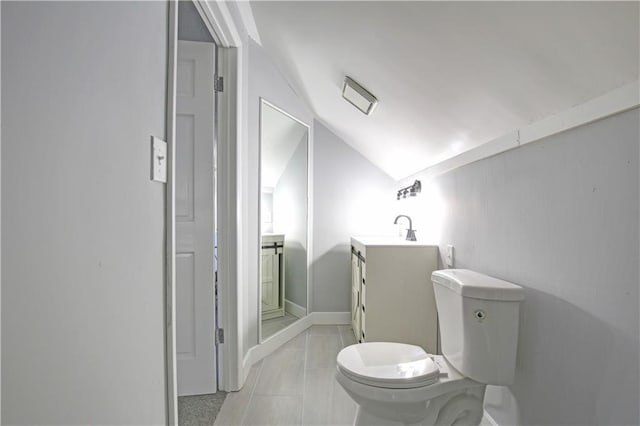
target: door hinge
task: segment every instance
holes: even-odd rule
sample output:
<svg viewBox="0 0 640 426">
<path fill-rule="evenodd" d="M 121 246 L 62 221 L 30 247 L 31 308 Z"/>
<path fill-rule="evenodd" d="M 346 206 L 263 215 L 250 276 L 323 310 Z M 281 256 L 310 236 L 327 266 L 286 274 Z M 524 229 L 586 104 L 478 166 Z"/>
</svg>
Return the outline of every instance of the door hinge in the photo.
<svg viewBox="0 0 640 426">
<path fill-rule="evenodd" d="M 217 92 L 223 92 L 224 90 L 224 81 L 222 76 L 215 76 L 214 79 L 214 90 Z"/>
<path fill-rule="evenodd" d="M 217 343 L 222 344 L 224 343 L 224 329 L 220 328 L 218 329 L 217 330 L 216 337 Z"/>
</svg>

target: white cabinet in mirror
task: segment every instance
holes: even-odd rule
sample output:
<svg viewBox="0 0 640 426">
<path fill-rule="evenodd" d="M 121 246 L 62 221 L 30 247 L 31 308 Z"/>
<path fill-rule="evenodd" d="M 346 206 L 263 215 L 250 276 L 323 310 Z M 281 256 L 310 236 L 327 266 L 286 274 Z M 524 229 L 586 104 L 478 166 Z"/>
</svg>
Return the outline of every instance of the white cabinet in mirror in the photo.
<svg viewBox="0 0 640 426">
<path fill-rule="evenodd" d="M 265 320 L 285 316 L 284 298 L 285 294 L 284 265 L 285 265 L 284 250 L 284 235 L 280 234 L 262 234 L 261 258 L 262 272 L 261 276 L 262 308 L 262 319 Z"/>
<path fill-rule="evenodd" d="M 285 328 L 307 313 L 307 270 L 308 150 L 309 126 L 265 100 L 261 98 L 260 105 L 260 251 L 259 300 L 261 336 L 262 341 Z"/>
</svg>

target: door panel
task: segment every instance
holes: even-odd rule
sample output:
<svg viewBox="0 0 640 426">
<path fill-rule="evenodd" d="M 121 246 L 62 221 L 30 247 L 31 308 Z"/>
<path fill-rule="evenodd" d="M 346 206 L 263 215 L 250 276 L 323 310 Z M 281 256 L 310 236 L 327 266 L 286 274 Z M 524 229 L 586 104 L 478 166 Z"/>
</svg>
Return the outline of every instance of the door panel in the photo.
<svg viewBox="0 0 640 426">
<path fill-rule="evenodd" d="M 182 313 L 195 312 L 195 276 L 194 253 L 188 253 L 184 252 L 176 255 L 176 274 L 180 279 L 179 287 L 181 291 L 176 292 L 176 311 L 180 313 L 176 319 L 176 351 L 178 359 L 192 359 L 196 357 L 195 340 L 195 322 L 187 315 Z"/>
<path fill-rule="evenodd" d="M 178 113 L 176 119 L 176 132 L 179 144 L 178 151 L 176 158 L 176 168 L 178 172 L 176 175 L 175 184 L 176 216 L 176 221 L 181 222 L 193 222 L 195 206 L 194 193 L 194 174 L 190 172 L 194 170 L 195 140 L 194 130 L 195 124 L 195 115 Z"/>
<path fill-rule="evenodd" d="M 189 395 L 215 393 L 217 389 L 215 341 L 214 246 L 214 93 L 213 86 L 215 45 L 208 43 L 178 41 L 176 143 L 176 188 L 175 192 L 176 212 L 176 336 L 178 395 Z"/>
</svg>

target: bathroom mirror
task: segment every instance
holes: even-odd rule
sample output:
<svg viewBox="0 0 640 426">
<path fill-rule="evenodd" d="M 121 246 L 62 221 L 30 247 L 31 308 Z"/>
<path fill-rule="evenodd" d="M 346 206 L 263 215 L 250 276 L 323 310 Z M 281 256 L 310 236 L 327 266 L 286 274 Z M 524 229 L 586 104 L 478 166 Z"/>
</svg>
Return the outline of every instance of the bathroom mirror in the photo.
<svg viewBox="0 0 640 426">
<path fill-rule="evenodd" d="M 307 314 L 307 267 L 308 149 L 309 126 L 264 99 L 260 99 L 260 251 L 259 296 L 260 341 L 267 339 Z"/>
</svg>

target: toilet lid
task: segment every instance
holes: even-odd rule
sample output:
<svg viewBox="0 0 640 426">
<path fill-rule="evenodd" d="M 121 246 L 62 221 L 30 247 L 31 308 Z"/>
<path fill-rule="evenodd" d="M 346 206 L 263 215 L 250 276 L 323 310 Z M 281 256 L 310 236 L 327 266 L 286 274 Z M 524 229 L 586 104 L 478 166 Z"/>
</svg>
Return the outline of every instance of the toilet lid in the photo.
<svg viewBox="0 0 640 426">
<path fill-rule="evenodd" d="M 420 347 L 408 344 L 384 342 L 367 342 L 346 347 L 337 355 L 337 365 L 341 372 L 353 380 L 368 385 L 387 388 L 412 388 L 426 386 L 437 381 L 439 376 L 439 368 L 427 353 Z"/>
</svg>

